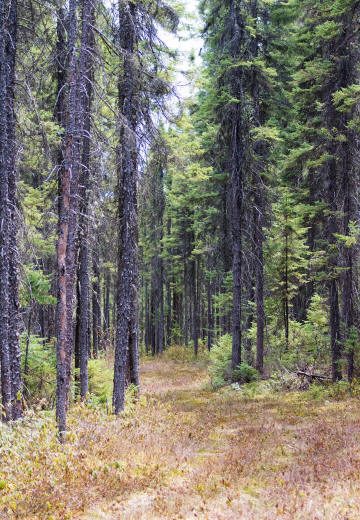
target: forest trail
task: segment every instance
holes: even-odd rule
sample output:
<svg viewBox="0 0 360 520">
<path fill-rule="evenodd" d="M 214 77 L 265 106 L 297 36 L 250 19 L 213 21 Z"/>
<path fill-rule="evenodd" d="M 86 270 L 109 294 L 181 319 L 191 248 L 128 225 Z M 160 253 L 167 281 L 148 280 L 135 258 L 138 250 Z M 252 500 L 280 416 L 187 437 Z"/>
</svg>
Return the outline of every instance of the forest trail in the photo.
<svg viewBox="0 0 360 520">
<path fill-rule="evenodd" d="M 230 389 L 212 393 L 208 388 L 206 370 L 198 366 L 158 360 L 145 363 L 142 372 L 143 392 L 142 405 L 144 410 L 135 422 L 131 418 L 128 430 L 123 424 L 117 444 L 119 451 L 112 457 L 122 461 L 125 480 L 132 474 L 131 481 L 119 493 L 110 488 L 103 490 L 104 500 L 98 501 L 77 518 L 82 520 L 191 519 L 243 519 L 354 520 L 360 518 L 360 417 L 358 401 L 350 399 L 338 402 L 312 401 L 305 395 L 291 393 L 286 395 L 248 398 Z"/>
</svg>

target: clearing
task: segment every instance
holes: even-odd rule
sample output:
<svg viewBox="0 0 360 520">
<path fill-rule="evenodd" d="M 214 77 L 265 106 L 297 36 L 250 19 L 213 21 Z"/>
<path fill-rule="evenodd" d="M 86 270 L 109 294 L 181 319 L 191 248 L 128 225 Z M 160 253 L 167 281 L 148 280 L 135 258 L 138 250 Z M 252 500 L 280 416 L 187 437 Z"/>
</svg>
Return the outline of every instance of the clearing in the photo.
<svg viewBox="0 0 360 520">
<path fill-rule="evenodd" d="M 249 398 L 230 388 L 217 392 L 210 391 L 205 368 L 202 364 L 178 363 L 159 359 L 145 362 L 142 369 L 142 396 L 138 404 L 132 404 L 120 420 L 78 406 L 71 413 L 69 443 L 63 448 L 57 444 L 53 419 L 47 415 L 34 417 L 6 437 L 0 453 L 4 464 L 0 470 L 0 518 L 101 520 L 172 519 L 244 519 L 353 520 L 360 518 L 360 408 L 358 399 L 350 398 L 340 401 L 312 400 L 308 394 L 291 393 Z M 13 448 L 6 448 L 8 440 Z"/>
</svg>

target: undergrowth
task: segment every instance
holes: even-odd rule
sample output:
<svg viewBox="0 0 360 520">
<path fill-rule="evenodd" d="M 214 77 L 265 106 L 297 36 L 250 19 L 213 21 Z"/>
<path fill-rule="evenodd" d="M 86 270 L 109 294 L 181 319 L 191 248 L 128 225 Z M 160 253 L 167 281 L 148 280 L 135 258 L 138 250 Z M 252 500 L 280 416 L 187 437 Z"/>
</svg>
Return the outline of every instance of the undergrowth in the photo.
<svg viewBox="0 0 360 520">
<path fill-rule="evenodd" d="M 196 362 L 203 363 L 207 363 L 209 359 L 209 353 L 204 344 L 200 341 L 198 352 L 195 356 L 194 350 L 192 346 L 178 345 L 174 345 L 164 350 L 161 358 L 165 361 L 171 361 L 181 363 L 191 363 Z"/>
<path fill-rule="evenodd" d="M 90 407 L 80 403 L 73 405 L 69 413 L 69 432 L 65 446 L 58 443 L 53 411 L 29 411 L 22 422 L 10 426 L 0 425 L 0 517 L 9 520 L 68 520 L 98 518 L 91 507 L 104 512 L 101 518 L 191 518 L 196 514 L 200 518 L 239 518 L 240 511 L 243 518 L 275 519 L 302 518 L 306 509 L 308 518 L 315 518 L 317 510 L 326 506 L 331 513 L 323 518 L 359 518 L 360 506 L 353 499 L 360 486 L 357 478 L 360 468 L 356 451 L 360 434 L 359 428 L 358 401 L 350 398 L 348 386 L 343 383 L 327 387 L 312 386 L 305 392 L 273 393 L 271 380 L 229 385 L 217 392 L 206 390 L 207 369 L 197 363 L 178 363 L 158 358 L 143 362 L 142 393 L 139 397 L 135 388 L 129 387 L 125 412 L 118 419 L 108 414 L 102 403 Z M 137 497 L 147 497 L 142 510 L 135 509 L 143 503 Z M 354 395 L 359 391 L 357 382 L 351 390 Z M 325 470 L 330 464 L 333 469 L 331 475 Z M 119 510 L 112 509 L 114 503 L 119 503 Z"/>
<path fill-rule="evenodd" d="M 209 373 L 212 387 L 216 389 L 231 383 L 246 384 L 258 380 L 259 376 L 258 371 L 246 363 L 242 363 L 234 369 L 231 368 L 232 352 L 232 339 L 230 335 L 223 335 L 211 349 L 209 357 Z"/>
</svg>

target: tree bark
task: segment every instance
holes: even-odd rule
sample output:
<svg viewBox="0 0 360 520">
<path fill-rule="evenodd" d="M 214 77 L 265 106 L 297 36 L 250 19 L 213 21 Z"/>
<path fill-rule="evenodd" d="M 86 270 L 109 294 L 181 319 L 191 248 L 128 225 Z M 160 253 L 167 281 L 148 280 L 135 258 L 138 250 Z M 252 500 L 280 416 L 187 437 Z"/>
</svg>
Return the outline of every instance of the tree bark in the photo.
<svg viewBox="0 0 360 520">
<path fill-rule="evenodd" d="M 6 26 L 7 2 L 3 0 L 0 3 L 0 226 L 1 230 L 0 237 L 0 299 L 1 303 L 0 310 L 0 341 L 1 373 L 2 419 L 6 421 L 11 420 L 11 373 L 9 339 L 9 316 L 10 308 L 9 285 L 9 253 L 10 231 L 9 188 L 8 163 L 8 155 L 10 150 L 8 145 L 7 110 L 7 72 L 6 49 L 6 38 L 7 30 Z"/>
<path fill-rule="evenodd" d="M 139 385 L 138 366 L 138 221 L 137 194 L 137 176 L 138 172 L 137 155 L 137 140 L 136 133 L 139 115 L 138 99 L 139 87 L 139 80 L 135 53 L 137 49 L 137 38 L 135 25 L 136 5 L 125 0 L 119 0 L 119 43 L 123 53 L 122 71 L 119 80 L 119 127 L 118 166 L 118 208 L 119 230 L 117 308 L 116 325 L 117 323 L 115 351 L 113 404 L 114 413 L 118 415 L 124 408 L 125 401 L 126 375 L 129 371 L 132 384 Z"/>
<path fill-rule="evenodd" d="M 16 157 L 15 153 L 16 147 L 14 101 L 15 95 L 14 91 L 15 77 L 15 64 L 17 37 L 17 4 L 16 0 L 11 0 L 9 9 L 7 29 L 8 35 L 6 50 L 7 58 L 7 112 L 8 142 L 9 149 L 8 158 L 9 208 L 10 226 L 9 231 L 10 235 L 9 256 L 9 346 L 11 368 L 12 390 L 12 420 L 18 420 L 22 415 L 22 389 L 21 366 L 21 356 L 19 334 L 20 315 L 18 290 L 19 288 L 19 262 L 17 244 L 18 218 L 17 184 L 16 165 Z"/>
<path fill-rule="evenodd" d="M 95 40 L 93 30 L 96 4 L 96 0 L 82 0 L 82 29 L 79 68 L 80 95 L 82 124 L 82 156 L 80 174 L 80 186 L 79 190 L 80 200 L 79 235 L 78 295 L 78 300 L 77 304 L 79 308 L 78 316 L 79 322 L 78 326 L 79 332 L 78 341 L 80 380 L 80 396 L 84 400 L 88 392 L 88 359 L 89 347 L 88 343 L 90 286 L 89 267 L 89 199 L 91 187 L 90 161 L 92 93 L 93 89 Z"/>
<path fill-rule="evenodd" d="M 77 72 L 77 65 L 76 44 L 78 31 L 77 22 L 77 0 L 70 0 L 69 3 L 67 48 L 68 52 L 68 60 L 66 66 L 67 93 L 66 100 L 66 118 L 64 118 L 64 105 L 62 109 L 62 117 L 65 128 L 65 133 L 62 150 L 62 160 L 59 170 L 59 236 L 57 246 L 58 283 L 57 326 L 57 399 L 56 414 L 60 438 L 63 442 L 66 429 L 66 417 L 69 395 L 71 372 L 73 337 L 73 308 L 74 288 L 76 272 L 76 242 L 78 218 L 78 203 L 79 157 L 80 149 L 79 142 L 81 135 L 81 118 Z M 66 22 L 60 19 L 58 23 L 62 24 Z"/>
<path fill-rule="evenodd" d="M 92 352 L 95 359 L 97 359 L 100 348 L 101 320 L 101 305 L 100 307 L 101 297 L 100 274 L 99 257 L 98 253 L 94 249 L 93 254 L 93 279 L 94 277 L 92 292 L 92 315 L 93 337 Z"/>
</svg>

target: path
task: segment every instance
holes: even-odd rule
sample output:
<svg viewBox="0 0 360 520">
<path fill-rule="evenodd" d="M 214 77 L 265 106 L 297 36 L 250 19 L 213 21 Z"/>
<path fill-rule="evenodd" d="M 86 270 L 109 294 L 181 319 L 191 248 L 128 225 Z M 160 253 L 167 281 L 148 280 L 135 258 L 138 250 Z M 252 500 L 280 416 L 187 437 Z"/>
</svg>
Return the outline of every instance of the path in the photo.
<svg viewBox="0 0 360 520">
<path fill-rule="evenodd" d="M 95 500 L 96 505 L 89 508 L 78 518 L 82 520 L 193 519 L 215 520 L 234 519 L 351 520 L 360 519 L 360 408 L 357 400 L 335 403 L 313 403 L 294 394 L 247 400 L 229 389 L 216 393 L 206 390 L 206 373 L 199 367 L 159 361 L 146 363 L 142 373 L 143 389 L 143 410 L 139 410 L 119 432 L 118 451 L 111 456 L 119 466 L 119 488 L 113 478 L 108 483 L 114 487 L 104 492 L 104 500 Z"/>
</svg>

